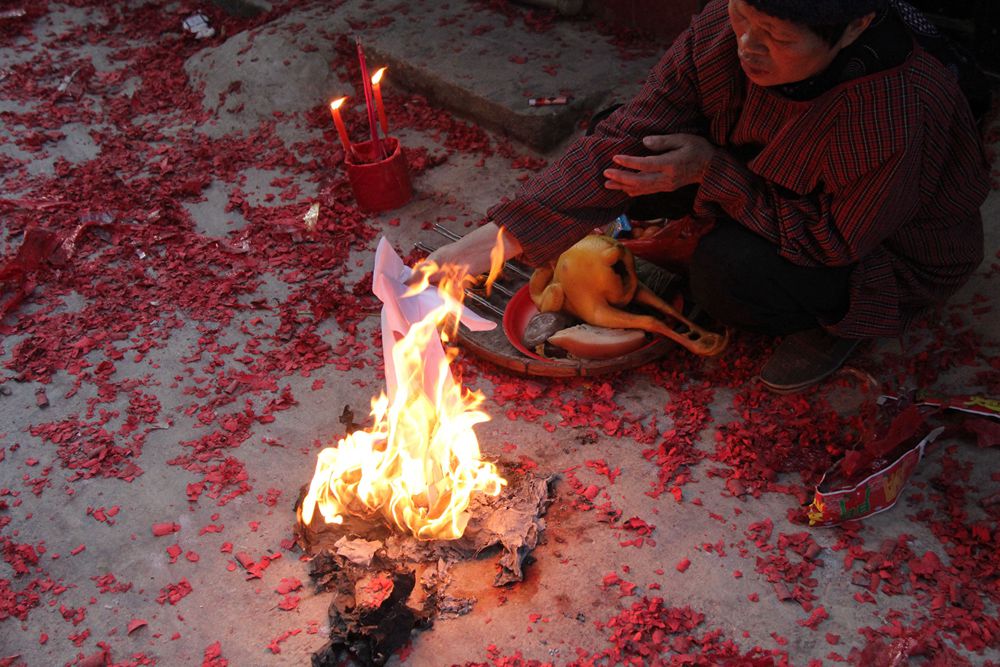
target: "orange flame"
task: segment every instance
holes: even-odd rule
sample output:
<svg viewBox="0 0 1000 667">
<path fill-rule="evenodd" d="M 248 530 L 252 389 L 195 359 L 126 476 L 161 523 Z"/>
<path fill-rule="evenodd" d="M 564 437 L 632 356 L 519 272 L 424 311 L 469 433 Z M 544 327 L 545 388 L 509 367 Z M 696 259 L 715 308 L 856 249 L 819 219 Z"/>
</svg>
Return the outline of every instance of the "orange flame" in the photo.
<svg viewBox="0 0 1000 667">
<path fill-rule="evenodd" d="M 336 110 L 340 108 L 344 103 L 347 99 L 346 95 L 345 97 L 341 97 L 337 99 L 330 102 L 330 106 L 331 110 Z"/>
<path fill-rule="evenodd" d="M 463 287 L 469 279 L 458 267 L 425 262 L 414 268 L 418 280 L 409 293 L 423 291 L 435 275 L 444 275 L 437 290 L 444 303 L 411 327 L 404 337 L 393 345 L 392 355 L 398 381 L 392 402 L 384 393 L 372 400 L 373 427 L 349 435 L 319 453 L 316 470 L 300 509 L 300 521 L 308 526 L 317 508 L 326 523 L 342 523 L 346 514 L 368 518 L 380 513 L 392 526 L 411 533 L 420 540 L 461 538 L 469 519 L 467 510 L 473 493 L 481 492 L 495 497 L 507 483 L 498 473 L 494 464 L 482 460 L 474 426 L 491 418 L 479 408 L 485 399 L 481 392 L 464 390 L 452 377 L 449 365 L 457 352 L 449 349 L 437 369 L 428 369 L 423 361 L 427 347 L 454 339 L 462 309 Z"/>
<path fill-rule="evenodd" d="M 373 85 L 378 84 L 380 81 L 383 75 L 387 69 L 387 67 L 382 67 L 376 71 L 371 77 L 371 81 Z"/>
<path fill-rule="evenodd" d="M 491 251 L 490 256 L 491 266 L 485 284 L 485 289 L 488 296 L 491 292 L 494 283 L 500 275 L 504 266 L 504 253 L 505 249 L 503 240 L 504 228 L 500 227 L 498 231 L 496 241 Z"/>
</svg>

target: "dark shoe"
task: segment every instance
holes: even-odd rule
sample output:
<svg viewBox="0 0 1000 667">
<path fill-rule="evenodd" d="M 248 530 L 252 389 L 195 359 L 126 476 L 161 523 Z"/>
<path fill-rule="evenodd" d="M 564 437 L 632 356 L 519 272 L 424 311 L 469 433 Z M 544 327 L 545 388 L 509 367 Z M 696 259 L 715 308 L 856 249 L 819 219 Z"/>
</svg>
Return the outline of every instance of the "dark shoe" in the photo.
<svg viewBox="0 0 1000 667">
<path fill-rule="evenodd" d="M 778 393 L 787 393 L 796 392 L 819 382 L 837 370 L 846 360 L 861 341 L 860 339 L 846 339 L 835 336 L 822 329 L 813 329 L 786 336 L 777 347 L 762 369 L 759 377 L 765 386 Z"/>
</svg>

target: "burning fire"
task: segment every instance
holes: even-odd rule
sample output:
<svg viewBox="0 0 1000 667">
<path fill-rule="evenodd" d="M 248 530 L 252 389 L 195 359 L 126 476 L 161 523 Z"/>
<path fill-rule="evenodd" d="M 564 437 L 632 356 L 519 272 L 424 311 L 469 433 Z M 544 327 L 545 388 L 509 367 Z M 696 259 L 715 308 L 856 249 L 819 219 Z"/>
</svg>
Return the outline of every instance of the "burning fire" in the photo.
<svg viewBox="0 0 1000 667">
<path fill-rule="evenodd" d="M 465 284 L 472 280 L 455 266 L 424 263 L 415 269 L 421 280 L 405 296 L 410 296 L 426 289 L 433 274 L 443 275 L 437 290 L 444 303 L 409 328 L 405 336 L 396 342 L 391 351 L 398 383 L 392 400 L 383 393 L 372 401 L 373 427 L 350 434 L 319 453 L 315 474 L 300 509 L 300 522 L 308 526 L 317 507 L 326 523 L 342 523 L 347 513 L 366 518 L 380 513 L 391 525 L 410 532 L 419 539 L 457 539 L 463 534 L 469 519 L 467 511 L 473 492 L 498 495 L 506 483 L 493 464 L 482 460 L 473 426 L 490 420 L 489 415 L 479 409 L 485 398 L 480 391 L 467 391 L 451 376 L 450 365 L 457 351 L 447 350 L 438 368 L 428 368 L 423 359 L 429 346 L 453 341 L 461 314 Z"/>
</svg>

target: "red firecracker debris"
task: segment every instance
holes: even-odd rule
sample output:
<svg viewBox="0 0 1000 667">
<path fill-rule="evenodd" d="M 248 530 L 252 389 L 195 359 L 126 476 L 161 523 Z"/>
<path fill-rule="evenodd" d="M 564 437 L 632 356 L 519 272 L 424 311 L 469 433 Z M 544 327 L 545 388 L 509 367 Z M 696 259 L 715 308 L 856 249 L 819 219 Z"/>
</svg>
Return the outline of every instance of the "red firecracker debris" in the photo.
<svg viewBox="0 0 1000 667">
<path fill-rule="evenodd" d="M 221 643 L 217 641 L 205 648 L 203 658 L 202 667 L 228 667 L 229 663 L 222 655 Z"/>
<path fill-rule="evenodd" d="M 281 654 L 281 647 L 279 645 L 291 637 L 300 634 L 302 630 L 298 628 L 285 631 L 271 641 L 267 647 L 273 654 Z"/>
<path fill-rule="evenodd" d="M 135 631 L 142 627 L 147 626 L 147 621 L 144 619 L 140 619 L 136 618 L 129 621 L 126 634 L 131 635 Z"/>
<path fill-rule="evenodd" d="M 162 523 L 157 523 L 152 525 L 152 534 L 157 537 L 165 536 L 179 531 L 181 527 L 179 524 L 172 522 L 166 522 Z"/>
<path fill-rule="evenodd" d="M 184 577 L 180 581 L 174 584 L 169 584 L 160 590 L 159 594 L 156 599 L 158 603 L 162 605 L 168 602 L 172 605 L 176 605 L 179 601 L 192 592 L 192 586 Z"/>
<path fill-rule="evenodd" d="M 284 611 L 290 611 L 296 609 L 300 601 L 300 597 L 295 595 L 285 595 L 278 604 L 278 608 Z"/>
<path fill-rule="evenodd" d="M 290 578 L 282 578 L 279 583 L 276 589 L 276 592 L 283 595 L 302 589 L 302 582 L 296 578 L 292 577 Z"/>
<path fill-rule="evenodd" d="M 816 630 L 818 625 L 825 619 L 830 617 L 823 606 L 819 606 L 814 608 L 811 614 L 808 618 L 797 621 L 797 624 L 811 629 Z"/>
</svg>

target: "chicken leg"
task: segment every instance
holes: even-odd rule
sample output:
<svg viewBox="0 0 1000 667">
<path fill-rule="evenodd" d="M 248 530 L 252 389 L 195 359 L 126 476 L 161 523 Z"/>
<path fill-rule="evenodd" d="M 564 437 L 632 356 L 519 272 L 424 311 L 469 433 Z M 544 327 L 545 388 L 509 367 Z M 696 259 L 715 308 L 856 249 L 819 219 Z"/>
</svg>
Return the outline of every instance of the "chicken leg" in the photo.
<svg viewBox="0 0 1000 667">
<path fill-rule="evenodd" d="M 678 333 L 664 323 L 660 323 L 671 333 L 666 333 L 662 330 L 658 332 L 676 341 L 694 353 L 705 356 L 715 356 L 723 352 L 728 344 L 729 336 L 729 329 L 722 336 L 718 334 L 707 330 L 694 323 L 662 299 L 646 286 L 640 283 L 635 296 L 634 302 L 649 306 L 678 321 L 689 330 L 684 333 Z"/>
</svg>

